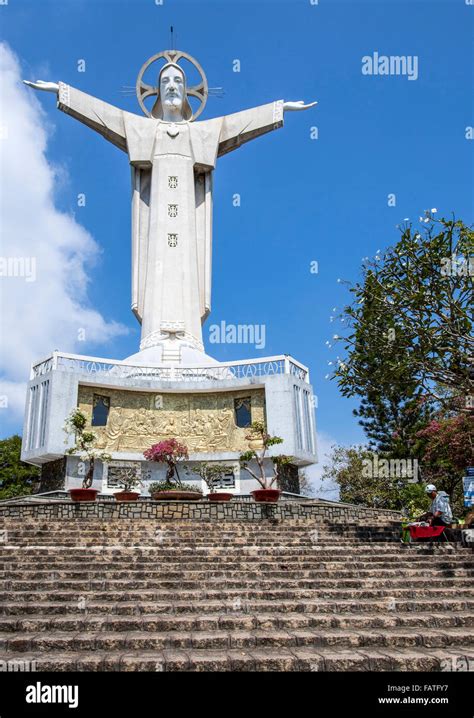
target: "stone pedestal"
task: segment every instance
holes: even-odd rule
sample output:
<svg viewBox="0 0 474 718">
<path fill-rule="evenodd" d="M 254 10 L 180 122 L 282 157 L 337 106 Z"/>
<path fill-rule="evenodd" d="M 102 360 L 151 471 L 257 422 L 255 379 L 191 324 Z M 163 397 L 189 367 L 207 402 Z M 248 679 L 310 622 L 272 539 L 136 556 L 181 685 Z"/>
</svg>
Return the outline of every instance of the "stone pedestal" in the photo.
<svg viewBox="0 0 474 718">
<path fill-rule="evenodd" d="M 307 368 L 287 355 L 233 363 L 218 363 L 208 366 L 148 365 L 58 353 L 54 353 L 51 357 L 33 366 L 29 384 L 23 437 L 22 460 L 44 467 L 46 476 L 50 464 L 62 458 L 73 441 L 62 431 L 66 417 L 77 405 L 85 412 L 97 437 L 97 447 L 112 455 L 112 462 L 103 466 L 97 461 L 93 486 L 103 493 L 113 493 L 117 488 L 121 467 L 135 465 L 143 483 L 142 492 L 147 493 L 148 483 L 165 479 L 165 467 L 144 461 L 143 451 L 163 439 L 175 438 L 187 445 L 190 454 L 187 473 L 181 466 L 180 477 L 186 482 L 201 485 L 201 478 L 192 475 L 193 464 L 202 461 L 215 461 L 228 465 L 230 471 L 224 480 L 225 490 L 237 494 L 247 494 L 259 485 L 239 464 L 239 455 L 249 448 L 247 420 L 266 421 L 269 432 L 284 439 L 283 443 L 273 448 L 269 455 L 282 453 L 292 456 L 296 468 L 317 462 L 313 393 Z M 64 472 L 64 488 L 81 486 L 86 468 L 77 456 L 67 456 Z M 94 411 L 101 402 L 101 412 Z M 244 418 L 239 412 L 243 405 Z"/>
</svg>

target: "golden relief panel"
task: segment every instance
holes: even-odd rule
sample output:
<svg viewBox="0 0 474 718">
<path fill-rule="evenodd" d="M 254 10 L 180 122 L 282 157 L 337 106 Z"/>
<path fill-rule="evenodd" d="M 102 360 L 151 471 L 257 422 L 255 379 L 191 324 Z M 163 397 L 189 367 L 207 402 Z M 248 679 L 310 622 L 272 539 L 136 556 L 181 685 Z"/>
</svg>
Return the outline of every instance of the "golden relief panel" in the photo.
<svg viewBox="0 0 474 718">
<path fill-rule="evenodd" d="M 106 426 L 91 427 L 97 437 L 96 447 L 109 452 L 134 452 L 141 453 L 152 445 L 164 439 L 175 438 L 186 445 L 190 453 L 210 453 L 224 451 L 244 451 L 248 449 L 248 441 L 245 437 L 249 434 L 249 429 L 236 427 L 233 400 L 250 396 L 252 421 L 264 421 L 264 389 L 233 392 L 222 392 L 199 394 L 159 394 L 109 389 L 97 387 L 79 386 L 78 405 L 92 421 L 93 394 L 110 397 L 110 407 Z"/>
</svg>

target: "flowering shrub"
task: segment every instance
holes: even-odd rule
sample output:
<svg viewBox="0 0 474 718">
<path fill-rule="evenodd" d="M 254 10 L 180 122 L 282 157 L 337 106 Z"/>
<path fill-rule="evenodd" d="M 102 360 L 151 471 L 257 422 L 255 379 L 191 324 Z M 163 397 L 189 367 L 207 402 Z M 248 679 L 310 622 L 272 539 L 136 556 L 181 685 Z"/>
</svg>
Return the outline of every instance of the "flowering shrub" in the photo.
<svg viewBox="0 0 474 718">
<path fill-rule="evenodd" d="M 474 418 L 465 412 L 458 415 L 434 419 L 423 429 L 416 434 L 422 445 L 422 468 L 424 481 L 435 484 L 438 490 L 442 489 L 448 493 L 453 511 L 456 515 L 465 513 L 462 481 L 466 468 L 471 465 L 474 447 Z"/>
<path fill-rule="evenodd" d="M 430 469 L 430 477 L 433 481 L 437 476 L 442 477 L 447 473 L 458 473 L 462 476 L 465 469 L 472 461 L 474 422 L 473 418 L 467 414 L 461 414 L 457 416 L 433 420 L 422 430 L 417 433 L 418 438 L 426 440 L 424 448 L 423 463 Z"/>
<path fill-rule="evenodd" d="M 174 482 L 181 486 L 181 481 L 177 469 L 177 462 L 183 460 L 188 459 L 188 449 L 184 444 L 180 444 L 175 438 L 162 441 L 145 450 L 143 454 L 146 460 L 161 463 L 165 463 L 168 467 L 166 475 L 166 482 Z"/>
</svg>

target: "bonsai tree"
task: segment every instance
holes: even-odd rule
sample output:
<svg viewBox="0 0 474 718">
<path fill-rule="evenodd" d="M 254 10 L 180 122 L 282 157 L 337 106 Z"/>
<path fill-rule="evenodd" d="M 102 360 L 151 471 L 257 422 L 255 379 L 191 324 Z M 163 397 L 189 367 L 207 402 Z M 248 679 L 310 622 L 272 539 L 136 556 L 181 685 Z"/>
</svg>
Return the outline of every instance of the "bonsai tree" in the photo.
<svg viewBox="0 0 474 718">
<path fill-rule="evenodd" d="M 188 459 L 188 449 L 184 444 L 180 444 L 175 438 L 171 439 L 162 441 L 152 446 L 143 453 L 146 460 L 161 463 L 165 463 L 167 466 L 166 481 L 159 484 L 161 489 L 169 488 L 173 489 L 183 486 L 177 469 L 177 462 Z"/>
<path fill-rule="evenodd" d="M 229 471 L 229 467 L 223 464 L 203 462 L 191 468 L 185 467 L 187 473 L 197 474 L 206 484 L 211 493 L 215 491 L 215 490 L 221 482 L 225 473 Z"/>
<path fill-rule="evenodd" d="M 138 478 L 137 469 L 134 467 L 125 467 L 122 476 L 118 479 L 118 483 L 121 487 L 124 492 L 130 492 L 139 486 L 143 485 L 141 480 Z"/>
<path fill-rule="evenodd" d="M 268 434 L 264 422 L 253 422 L 250 427 L 252 432 L 245 438 L 250 442 L 254 443 L 258 438 L 262 446 L 260 449 L 250 449 L 246 452 L 242 453 L 240 457 L 240 466 L 250 474 L 260 485 L 264 489 L 270 489 L 278 479 L 280 466 L 281 467 L 292 462 L 292 458 L 283 454 L 270 457 L 273 463 L 273 474 L 269 477 L 267 477 L 264 463 L 267 456 L 268 449 L 272 446 L 283 442 L 282 438 Z M 253 459 L 258 465 L 258 473 L 255 473 L 248 465 Z"/>
<path fill-rule="evenodd" d="M 88 469 L 84 477 L 82 485 L 82 489 L 89 489 L 92 485 L 94 471 L 95 461 L 98 460 L 105 462 L 111 461 L 111 456 L 105 452 L 97 449 L 94 445 L 97 439 L 96 435 L 91 431 L 86 430 L 88 420 L 86 415 L 81 409 L 75 408 L 69 415 L 66 420 L 64 430 L 69 435 L 73 434 L 76 444 L 65 452 L 69 455 L 77 455 L 84 459 L 88 464 Z"/>
<path fill-rule="evenodd" d="M 166 480 L 161 482 L 153 482 L 149 485 L 148 489 L 151 496 L 156 493 L 170 491 L 174 491 L 178 489 L 184 485 L 176 483 L 174 483 Z M 201 489 L 196 485 L 186 485 L 183 489 L 187 492 L 193 492 L 202 495 Z"/>
</svg>

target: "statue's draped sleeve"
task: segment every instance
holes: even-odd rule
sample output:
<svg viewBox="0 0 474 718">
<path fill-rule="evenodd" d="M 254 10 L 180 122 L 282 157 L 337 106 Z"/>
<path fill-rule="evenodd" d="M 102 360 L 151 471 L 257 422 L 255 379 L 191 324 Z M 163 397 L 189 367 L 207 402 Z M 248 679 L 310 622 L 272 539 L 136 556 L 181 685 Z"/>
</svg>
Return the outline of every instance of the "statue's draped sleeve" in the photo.
<svg viewBox="0 0 474 718">
<path fill-rule="evenodd" d="M 131 216 L 132 224 L 132 311 L 141 324 L 143 315 L 146 272 L 148 257 L 148 234 L 151 199 L 151 184 L 153 155 L 158 121 L 153 119 L 141 117 L 124 111 L 124 122 L 127 146 L 131 168 L 132 190 Z"/>
<path fill-rule="evenodd" d="M 258 107 L 249 109 L 229 115 L 223 117 L 219 140 L 218 157 L 238 148 L 242 144 L 271 131 L 279 128 L 283 126 L 283 100 L 279 100 Z"/>
<path fill-rule="evenodd" d="M 70 115 L 92 129 L 96 131 L 113 144 L 122 150 L 127 152 L 127 145 L 124 118 L 124 111 L 99 99 L 78 90 L 60 81 L 57 108 Z"/>
<path fill-rule="evenodd" d="M 143 310 L 144 282 L 146 274 L 149 208 L 150 204 L 150 188 L 154 141 L 157 121 L 143 118 L 122 110 L 99 99 L 78 90 L 60 81 L 58 96 L 58 108 L 97 132 L 120 149 L 128 153 L 132 171 L 132 309 L 140 322 Z"/>
</svg>

